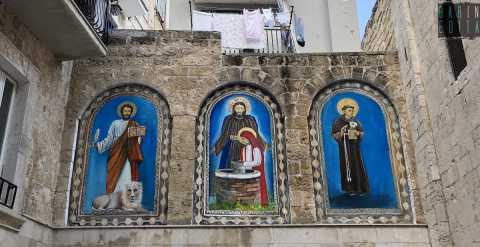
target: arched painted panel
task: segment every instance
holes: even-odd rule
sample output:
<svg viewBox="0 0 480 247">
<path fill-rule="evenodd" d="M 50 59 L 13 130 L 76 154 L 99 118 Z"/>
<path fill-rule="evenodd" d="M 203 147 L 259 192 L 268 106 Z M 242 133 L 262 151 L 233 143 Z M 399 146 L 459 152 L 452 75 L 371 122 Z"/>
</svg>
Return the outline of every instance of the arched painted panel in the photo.
<svg viewBox="0 0 480 247">
<path fill-rule="evenodd" d="M 162 224 L 166 223 L 166 217 L 168 182 L 168 161 L 170 137 L 170 116 L 168 106 L 162 97 L 154 90 L 144 86 L 136 85 L 126 85 L 106 91 L 96 98 L 86 110 L 79 121 L 79 130 L 72 176 L 72 188 L 70 196 L 69 219 L 69 225 L 127 225 Z"/>
<path fill-rule="evenodd" d="M 313 102 L 310 114 L 309 121 L 311 143 L 312 165 L 314 173 L 314 189 L 317 212 L 317 221 L 324 223 L 408 223 L 415 222 L 411 205 L 411 194 L 408 175 L 403 153 L 403 149 L 398 120 L 395 110 L 390 101 L 380 92 L 363 82 L 343 80 L 336 83 L 320 92 Z"/>
<path fill-rule="evenodd" d="M 289 211 L 283 119 L 278 105 L 273 98 L 264 91 L 243 83 L 236 86 L 232 85 L 219 90 L 210 96 L 202 107 L 197 125 L 197 160 L 195 172 L 194 211 L 194 223 L 201 224 L 260 224 L 285 223 L 289 221 Z"/>
<path fill-rule="evenodd" d="M 398 207 L 395 185 L 392 171 L 387 128 L 384 114 L 379 104 L 369 96 L 358 92 L 344 91 L 331 96 L 325 103 L 321 112 L 321 119 L 322 139 L 324 151 L 325 173 L 327 179 L 329 207 L 342 209 L 363 208 L 374 208 L 397 209 Z M 348 111 L 350 106 L 354 106 L 354 116 L 348 119 L 344 112 Z M 358 130 L 360 134 L 351 138 L 347 135 L 354 130 Z M 357 127 L 346 126 L 350 123 Z M 340 129 L 346 127 L 346 132 Z"/>
</svg>

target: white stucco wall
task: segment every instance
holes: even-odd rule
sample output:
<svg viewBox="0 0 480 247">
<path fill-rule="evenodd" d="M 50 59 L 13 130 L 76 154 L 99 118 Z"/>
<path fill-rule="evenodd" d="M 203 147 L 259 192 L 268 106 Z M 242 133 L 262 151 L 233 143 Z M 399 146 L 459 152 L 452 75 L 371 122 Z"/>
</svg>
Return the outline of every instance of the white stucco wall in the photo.
<svg viewBox="0 0 480 247">
<path fill-rule="evenodd" d="M 305 47 L 296 46 L 296 51 L 300 53 L 317 52 L 327 52 L 332 51 L 332 46 L 330 36 L 330 27 L 328 5 L 327 0 L 289 0 L 288 3 L 290 6 L 294 6 L 294 11 L 297 16 L 303 18 L 305 33 L 305 39 L 306 43 Z"/>
<path fill-rule="evenodd" d="M 328 5 L 330 29 L 330 34 L 333 52 L 343 52 L 360 51 L 361 49 L 360 44 L 358 18 L 357 11 L 356 0 L 328 0 Z"/>
<path fill-rule="evenodd" d="M 191 30 L 190 17 L 190 9 L 188 0 L 170 0 L 167 4 L 167 13 L 168 11 L 167 18 L 168 16 L 167 25 L 167 29 L 172 30 Z M 192 0 L 192 8 L 194 8 L 194 1 Z"/>
</svg>

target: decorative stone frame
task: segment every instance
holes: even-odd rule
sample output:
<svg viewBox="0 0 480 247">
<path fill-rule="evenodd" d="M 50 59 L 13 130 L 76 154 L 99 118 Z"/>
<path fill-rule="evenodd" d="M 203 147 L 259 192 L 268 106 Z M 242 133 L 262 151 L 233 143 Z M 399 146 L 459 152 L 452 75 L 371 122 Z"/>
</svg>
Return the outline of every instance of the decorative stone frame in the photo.
<svg viewBox="0 0 480 247">
<path fill-rule="evenodd" d="M 410 180 L 405 163 L 403 147 L 400 132 L 399 119 L 396 111 L 390 100 L 381 92 L 364 82 L 356 79 L 337 81 L 319 92 L 313 101 L 309 116 L 309 125 L 310 147 L 312 162 L 313 178 L 315 198 L 317 222 L 331 224 L 402 224 L 414 222 L 414 214 L 411 202 L 412 194 L 409 184 Z M 371 98 L 380 106 L 385 116 L 385 123 L 387 131 L 393 177 L 398 201 L 398 209 L 393 210 L 387 209 L 376 208 L 360 209 L 329 209 L 328 190 L 325 169 L 325 162 L 323 154 L 323 145 L 321 121 L 321 112 L 326 101 L 340 92 L 355 92 Z"/>
<path fill-rule="evenodd" d="M 78 138 L 76 144 L 75 156 L 72 173 L 68 223 L 72 226 L 115 226 L 126 225 L 133 226 L 166 224 L 167 218 L 168 196 L 169 161 L 171 138 L 171 117 L 169 107 L 165 99 L 156 91 L 146 86 L 134 84 L 127 84 L 129 85 L 120 86 L 106 91 L 97 96 L 84 112 L 79 120 Z M 118 96 L 135 96 L 142 97 L 150 101 L 156 106 L 158 135 L 157 144 L 156 170 L 155 179 L 156 182 L 154 202 L 155 213 L 132 213 L 124 212 L 112 214 L 83 214 L 82 209 L 82 198 L 84 198 L 84 182 L 88 156 L 89 131 L 98 110 L 109 100 Z"/>
<path fill-rule="evenodd" d="M 284 117 L 281 111 L 280 106 L 273 96 L 264 89 L 252 84 L 244 82 L 235 82 L 218 89 L 209 95 L 201 106 L 197 120 L 196 127 L 195 162 L 193 184 L 193 224 L 220 225 L 252 225 L 275 224 L 285 224 L 290 222 L 290 210 L 286 153 L 285 130 Z M 210 211 L 207 204 L 208 186 L 208 171 L 209 149 L 208 145 L 209 135 L 209 120 L 211 111 L 217 102 L 225 97 L 237 93 L 244 93 L 256 98 L 263 103 L 270 113 L 272 136 L 272 145 L 274 173 L 274 188 L 277 200 L 278 209 L 276 213 L 234 211 L 220 210 Z"/>
</svg>

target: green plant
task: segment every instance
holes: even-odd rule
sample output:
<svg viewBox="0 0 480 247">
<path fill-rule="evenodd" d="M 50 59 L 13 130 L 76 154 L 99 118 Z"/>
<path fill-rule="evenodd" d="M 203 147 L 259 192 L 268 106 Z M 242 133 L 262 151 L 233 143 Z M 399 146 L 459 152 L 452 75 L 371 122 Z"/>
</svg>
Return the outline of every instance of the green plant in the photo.
<svg viewBox="0 0 480 247">
<path fill-rule="evenodd" d="M 271 201 L 270 201 L 267 207 L 262 207 L 261 203 L 247 204 L 243 204 L 239 202 L 234 203 L 230 203 L 228 202 L 211 204 L 209 209 L 216 210 L 227 210 L 246 211 L 263 212 L 270 211 L 274 211 L 276 210 L 276 206 L 275 202 Z"/>
</svg>

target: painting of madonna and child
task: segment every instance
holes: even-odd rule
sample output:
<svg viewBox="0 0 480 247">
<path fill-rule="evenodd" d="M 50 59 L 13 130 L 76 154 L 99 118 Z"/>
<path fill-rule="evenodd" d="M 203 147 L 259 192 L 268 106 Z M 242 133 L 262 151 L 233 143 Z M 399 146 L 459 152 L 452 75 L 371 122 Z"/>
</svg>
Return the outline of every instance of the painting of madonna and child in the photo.
<svg viewBox="0 0 480 247">
<path fill-rule="evenodd" d="M 329 207 L 335 209 L 377 208 L 386 209 L 398 209 L 396 191 L 391 162 L 386 120 L 383 110 L 378 103 L 369 96 L 356 92 L 339 92 L 325 102 L 321 114 L 321 120 L 325 167 L 325 174 L 328 190 Z"/>
<path fill-rule="evenodd" d="M 89 148 L 87 152 L 87 163 L 84 184 L 84 194 L 82 208 L 83 214 L 103 214 L 146 213 L 154 210 L 156 170 L 157 128 L 157 113 L 155 105 L 145 98 L 137 96 L 117 96 L 104 103 L 94 114 L 89 132 Z"/>
<path fill-rule="evenodd" d="M 209 210 L 219 210 L 261 212 L 271 212 L 276 210 L 275 175 L 275 168 L 272 153 L 272 139 L 271 112 L 262 101 L 253 96 L 246 93 L 237 93 L 226 96 L 215 103 L 210 113 L 209 132 L 209 149 L 208 206 Z"/>
</svg>

